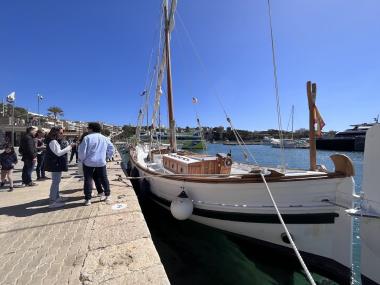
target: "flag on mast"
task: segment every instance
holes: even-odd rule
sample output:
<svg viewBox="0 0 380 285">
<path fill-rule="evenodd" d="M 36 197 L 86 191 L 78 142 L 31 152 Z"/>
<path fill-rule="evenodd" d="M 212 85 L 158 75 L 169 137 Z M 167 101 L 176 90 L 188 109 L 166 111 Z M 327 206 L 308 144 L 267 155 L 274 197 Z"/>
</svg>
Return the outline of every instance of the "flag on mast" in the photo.
<svg viewBox="0 0 380 285">
<path fill-rule="evenodd" d="M 13 103 L 15 100 L 15 94 L 16 96 L 15 92 L 10 93 L 7 97 L 7 102 L 9 103 Z"/>
<path fill-rule="evenodd" d="M 314 107 L 314 125 L 316 122 L 317 126 L 317 135 L 320 137 L 322 134 L 322 130 L 325 125 L 325 123 L 319 112 L 319 111 L 315 104 Z"/>
</svg>

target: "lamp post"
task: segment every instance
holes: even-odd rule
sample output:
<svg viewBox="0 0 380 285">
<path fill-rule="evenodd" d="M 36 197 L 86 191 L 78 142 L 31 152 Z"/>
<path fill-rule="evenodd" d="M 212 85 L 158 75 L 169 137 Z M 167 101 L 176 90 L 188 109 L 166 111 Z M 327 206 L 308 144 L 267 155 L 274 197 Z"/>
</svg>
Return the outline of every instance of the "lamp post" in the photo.
<svg viewBox="0 0 380 285">
<path fill-rule="evenodd" d="M 12 145 L 14 148 L 14 139 L 15 127 L 14 112 L 15 96 L 15 92 L 10 93 L 7 97 L 7 102 L 11 104 L 12 104 L 12 137 L 11 139 Z"/>
<path fill-rule="evenodd" d="M 14 143 L 15 129 L 15 123 L 14 108 L 15 103 L 13 99 L 12 106 L 12 147 L 14 147 Z"/>
<path fill-rule="evenodd" d="M 40 101 L 41 101 L 43 100 L 43 96 L 39 94 L 37 94 L 37 99 L 38 113 L 37 111 L 38 117 L 38 126 L 40 126 Z"/>
</svg>

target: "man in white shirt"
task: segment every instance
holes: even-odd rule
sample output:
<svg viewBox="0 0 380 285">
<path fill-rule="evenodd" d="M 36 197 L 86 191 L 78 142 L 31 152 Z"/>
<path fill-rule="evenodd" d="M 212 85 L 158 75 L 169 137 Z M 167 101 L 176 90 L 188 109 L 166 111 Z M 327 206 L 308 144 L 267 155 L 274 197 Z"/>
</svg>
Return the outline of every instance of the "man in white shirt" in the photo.
<svg viewBox="0 0 380 285">
<path fill-rule="evenodd" d="M 108 204 L 110 201 L 110 188 L 106 168 L 106 160 L 114 155 L 114 148 L 110 140 L 101 134 L 100 135 L 101 127 L 99 123 L 88 123 L 88 130 L 89 134 L 85 136 L 82 142 L 79 146 L 78 152 L 79 160 L 83 163 L 84 185 L 85 205 L 87 206 L 91 205 L 92 182 L 94 171 L 97 178 L 103 187 L 105 193 L 101 195 L 101 200 L 105 200 Z"/>
</svg>

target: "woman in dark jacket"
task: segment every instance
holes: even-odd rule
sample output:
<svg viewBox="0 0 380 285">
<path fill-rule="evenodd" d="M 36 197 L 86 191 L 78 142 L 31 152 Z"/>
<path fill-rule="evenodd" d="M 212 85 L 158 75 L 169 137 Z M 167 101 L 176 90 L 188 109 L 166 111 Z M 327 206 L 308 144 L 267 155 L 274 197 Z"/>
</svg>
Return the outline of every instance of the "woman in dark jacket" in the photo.
<svg viewBox="0 0 380 285">
<path fill-rule="evenodd" d="M 46 143 L 45 166 L 45 171 L 51 172 L 52 176 L 52 183 L 50 189 L 50 208 L 60 207 L 64 206 L 64 199 L 59 194 L 59 186 L 61 179 L 62 171 L 68 171 L 67 160 L 65 156 L 71 149 L 71 145 L 70 145 L 63 149 L 61 149 L 60 142 L 63 138 L 63 134 L 64 132 L 62 127 L 57 126 L 52 128 L 47 136 Z"/>
</svg>

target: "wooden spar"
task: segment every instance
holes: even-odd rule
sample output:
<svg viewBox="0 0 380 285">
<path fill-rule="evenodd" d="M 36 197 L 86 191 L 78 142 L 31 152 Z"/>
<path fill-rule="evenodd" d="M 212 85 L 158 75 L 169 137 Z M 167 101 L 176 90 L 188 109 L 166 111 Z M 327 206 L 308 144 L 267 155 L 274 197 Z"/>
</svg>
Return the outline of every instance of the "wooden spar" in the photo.
<svg viewBox="0 0 380 285">
<path fill-rule="evenodd" d="M 312 84 L 309 80 L 307 83 L 307 92 L 309 111 L 309 133 L 310 155 L 310 170 L 314 171 L 317 169 L 316 166 L 316 149 L 315 128 L 315 110 L 316 90 L 317 88 L 315 83 Z"/>
<path fill-rule="evenodd" d="M 173 105 L 172 86 L 171 68 L 170 45 L 170 22 L 168 12 L 168 1 L 166 1 L 164 6 L 165 24 L 165 50 L 166 56 L 167 78 L 167 88 L 168 106 L 169 126 L 170 130 L 169 135 L 170 148 L 172 152 L 177 152 L 175 125 Z"/>
</svg>

